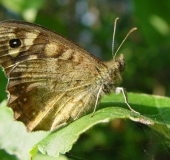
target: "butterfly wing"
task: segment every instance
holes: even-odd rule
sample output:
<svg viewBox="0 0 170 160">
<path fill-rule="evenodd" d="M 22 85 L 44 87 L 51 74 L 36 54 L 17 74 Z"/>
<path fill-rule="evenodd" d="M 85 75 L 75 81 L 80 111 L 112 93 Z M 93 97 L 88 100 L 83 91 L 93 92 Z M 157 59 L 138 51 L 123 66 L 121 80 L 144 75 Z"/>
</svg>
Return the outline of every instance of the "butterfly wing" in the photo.
<svg viewBox="0 0 170 160">
<path fill-rule="evenodd" d="M 67 40 L 56 33 L 40 26 L 25 22 L 17 21 L 5 21 L 0 23 L 0 63 L 3 68 L 5 73 L 8 78 L 7 93 L 8 91 L 8 106 L 13 109 L 15 119 L 22 121 L 27 127 L 28 131 L 37 130 L 53 130 L 70 122 L 78 118 L 88 112 L 93 106 L 96 100 L 96 96 L 99 90 L 102 76 L 102 73 L 107 72 L 107 67 L 99 60 L 80 47 Z"/>
</svg>

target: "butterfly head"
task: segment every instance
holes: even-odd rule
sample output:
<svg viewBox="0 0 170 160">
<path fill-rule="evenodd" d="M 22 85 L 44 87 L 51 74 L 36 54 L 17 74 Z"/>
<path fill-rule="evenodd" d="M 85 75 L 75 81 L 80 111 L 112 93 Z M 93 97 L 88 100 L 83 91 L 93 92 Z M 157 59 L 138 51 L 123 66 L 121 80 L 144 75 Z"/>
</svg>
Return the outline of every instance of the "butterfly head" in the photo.
<svg viewBox="0 0 170 160">
<path fill-rule="evenodd" d="M 114 67 L 121 73 L 124 71 L 125 67 L 125 62 L 123 54 L 119 54 L 121 55 L 115 59 Z"/>
</svg>

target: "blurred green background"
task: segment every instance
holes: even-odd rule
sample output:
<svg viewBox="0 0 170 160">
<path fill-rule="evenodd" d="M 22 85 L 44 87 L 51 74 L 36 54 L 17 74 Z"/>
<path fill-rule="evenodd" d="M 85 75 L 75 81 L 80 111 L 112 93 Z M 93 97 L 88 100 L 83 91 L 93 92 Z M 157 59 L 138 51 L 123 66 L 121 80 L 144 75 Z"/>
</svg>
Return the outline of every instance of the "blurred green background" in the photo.
<svg viewBox="0 0 170 160">
<path fill-rule="evenodd" d="M 106 61 L 112 58 L 111 48 L 113 29 L 113 23 L 116 17 L 120 17 L 117 27 L 115 45 L 115 49 L 117 48 L 128 31 L 135 26 L 139 29 L 131 34 L 121 48 L 119 52 L 124 54 L 126 62 L 126 69 L 123 75 L 123 83 L 120 85 L 126 88 L 128 92 L 135 92 L 159 95 L 166 96 L 170 96 L 170 36 L 170 1 L 164 0 L 161 1 L 157 0 L 145 0 L 141 1 L 137 0 L 77 0 L 17 0 L 0 0 L 0 20 L 15 19 L 19 19 L 39 24 L 56 31 L 84 48 L 99 58 Z M 82 135 L 71 151 L 66 155 L 65 159 L 89 159 L 108 160 L 112 159 L 119 160 L 129 160 L 133 159 L 144 160 L 148 160 L 152 159 L 157 160 L 162 159 L 166 160 L 170 159 L 170 150 L 165 139 L 145 126 L 128 121 L 118 120 L 113 121 L 108 124 L 98 125 L 94 127 Z M 7 81 L 2 71 L 0 73 L 0 101 L 6 98 L 5 86 Z M 9 156 L 5 151 L 1 150 L 0 157 L 9 158 Z M 16 159 L 14 156 L 9 159 Z"/>
</svg>

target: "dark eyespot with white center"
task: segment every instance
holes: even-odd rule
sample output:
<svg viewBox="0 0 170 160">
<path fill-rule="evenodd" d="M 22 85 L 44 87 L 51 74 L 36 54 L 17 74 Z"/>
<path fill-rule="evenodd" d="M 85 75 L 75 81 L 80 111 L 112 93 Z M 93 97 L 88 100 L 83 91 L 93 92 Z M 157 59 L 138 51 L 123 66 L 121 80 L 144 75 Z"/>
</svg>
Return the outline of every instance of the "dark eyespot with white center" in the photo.
<svg viewBox="0 0 170 160">
<path fill-rule="evenodd" d="M 19 39 L 11 39 L 9 42 L 10 47 L 13 48 L 17 48 L 21 46 L 21 40 Z"/>
</svg>

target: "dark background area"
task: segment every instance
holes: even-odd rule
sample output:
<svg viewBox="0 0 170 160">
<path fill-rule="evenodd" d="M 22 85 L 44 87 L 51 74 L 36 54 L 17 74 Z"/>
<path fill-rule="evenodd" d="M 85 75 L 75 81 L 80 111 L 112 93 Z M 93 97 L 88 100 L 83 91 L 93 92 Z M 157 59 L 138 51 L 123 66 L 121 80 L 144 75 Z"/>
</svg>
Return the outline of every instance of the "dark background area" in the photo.
<svg viewBox="0 0 170 160">
<path fill-rule="evenodd" d="M 19 19 L 39 24 L 56 31 L 79 45 L 97 57 L 105 61 L 112 59 L 112 51 L 111 47 L 112 43 L 113 25 L 115 18 L 119 17 L 116 34 L 115 45 L 115 51 L 129 30 L 135 26 L 139 29 L 131 34 L 121 48 L 118 54 L 123 53 L 126 61 L 126 69 L 123 75 L 123 83 L 120 85 L 126 88 L 128 92 L 143 93 L 165 96 L 170 96 L 170 37 L 170 1 L 162 0 L 161 2 L 158 0 L 145 0 L 141 1 L 137 0 L 96 0 L 92 1 L 78 0 L 38 0 L 36 1 L 32 0 L 28 1 L 2 0 L 0 3 L 0 20 L 15 19 Z M 68 159 L 96 159 L 100 160 L 111 159 L 128 160 L 135 159 L 148 160 L 153 159 L 157 160 L 162 159 L 170 159 L 169 148 L 164 138 L 143 125 L 133 123 L 129 121 L 118 120 L 113 121 L 108 124 L 98 125 L 94 127 L 82 135 L 71 151 L 67 155 Z M 7 82 L 3 72 L 0 72 L 0 100 L 6 99 L 5 87 Z"/>
</svg>

